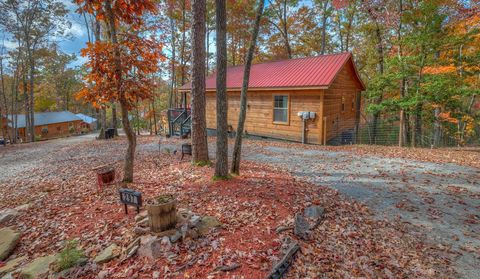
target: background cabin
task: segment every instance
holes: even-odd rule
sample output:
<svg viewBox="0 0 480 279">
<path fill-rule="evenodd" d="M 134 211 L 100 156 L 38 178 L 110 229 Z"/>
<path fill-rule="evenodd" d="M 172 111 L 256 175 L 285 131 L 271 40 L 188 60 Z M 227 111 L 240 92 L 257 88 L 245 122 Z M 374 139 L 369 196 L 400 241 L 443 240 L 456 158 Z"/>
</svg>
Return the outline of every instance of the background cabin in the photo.
<svg viewBox="0 0 480 279">
<path fill-rule="evenodd" d="M 97 123 L 98 125 L 97 119 L 81 113 L 79 113 L 75 115 L 81 119 L 82 119 L 82 124 L 81 122 L 80 126 L 82 130 L 82 134 L 84 132 L 88 132 L 93 131 L 97 129 Z"/>
<path fill-rule="evenodd" d="M 38 140 L 43 140 L 47 139 L 58 138 L 80 133 L 82 120 L 70 111 L 62 111 L 60 112 L 50 112 L 34 113 L 34 126 L 35 124 L 34 132 Z M 18 137 L 24 141 L 28 140 L 26 136 L 26 119 L 24 114 L 17 115 L 9 115 L 10 121 L 8 125 L 9 130 L 15 129 L 15 118 L 17 123 Z M 12 131 L 9 132 L 13 135 Z"/>
<path fill-rule="evenodd" d="M 245 125 L 245 133 L 249 135 L 318 144 L 337 143 L 346 143 L 354 141 L 360 118 L 361 93 L 365 88 L 359 76 L 350 53 L 336 54 L 278 61 L 252 65 L 248 91 L 247 114 Z M 240 106 L 240 95 L 244 66 L 237 66 L 227 68 L 228 116 L 228 126 L 234 133 L 237 126 Z M 207 127 L 213 135 L 216 128 L 216 74 L 207 77 L 206 84 L 206 109 Z M 180 88 L 180 92 L 185 93 L 190 91 L 190 83 Z"/>
</svg>

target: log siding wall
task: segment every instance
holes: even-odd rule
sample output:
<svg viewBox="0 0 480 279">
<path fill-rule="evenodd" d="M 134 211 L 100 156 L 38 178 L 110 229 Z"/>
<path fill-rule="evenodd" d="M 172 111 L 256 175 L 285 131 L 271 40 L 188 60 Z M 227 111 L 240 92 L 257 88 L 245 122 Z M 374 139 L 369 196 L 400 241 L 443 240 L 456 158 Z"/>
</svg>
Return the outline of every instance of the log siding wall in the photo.
<svg viewBox="0 0 480 279">
<path fill-rule="evenodd" d="M 246 133 L 253 135 L 284 139 L 296 141 L 301 141 L 302 137 L 302 119 L 296 114 L 301 111 L 311 111 L 317 114 L 316 119 L 307 121 L 307 142 L 321 144 L 321 99 L 322 90 L 262 91 L 248 91 L 247 114 L 245 128 Z M 288 123 L 274 123 L 273 119 L 274 95 L 285 95 L 289 96 L 289 116 Z M 240 91 L 230 91 L 228 94 L 228 123 L 234 131 L 237 127 L 240 104 Z M 207 128 L 212 129 L 216 129 L 216 105 L 214 92 L 207 92 Z"/>
<path fill-rule="evenodd" d="M 79 133 L 81 130 L 81 125 L 82 121 L 74 121 L 70 122 L 56 123 L 52 124 L 35 126 L 35 136 L 41 136 L 41 140 L 51 139 L 55 138 L 59 138 L 69 136 L 72 134 Z M 25 128 L 19 128 L 18 131 L 19 137 L 26 141 Z M 47 134 L 42 131 L 44 127 L 49 128 Z M 71 124 L 74 129 L 74 133 L 70 133 Z"/>
<path fill-rule="evenodd" d="M 355 105 L 352 110 L 352 103 L 355 104 L 356 99 L 356 94 L 360 94 L 361 86 L 356 79 L 351 78 L 355 75 L 353 67 L 354 66 L 349 63 L 342 69 L 330 87 L 325 92 L 324 116 L 326 119 L 326 135 L 327 141 L 341 135 L 342 131 L 353 129 L 355 125 L 355 117 L 357 109 Z M 344 98 L 345 106 L 345 110 L 342 111 L 342 98 Z"/>
</svg>

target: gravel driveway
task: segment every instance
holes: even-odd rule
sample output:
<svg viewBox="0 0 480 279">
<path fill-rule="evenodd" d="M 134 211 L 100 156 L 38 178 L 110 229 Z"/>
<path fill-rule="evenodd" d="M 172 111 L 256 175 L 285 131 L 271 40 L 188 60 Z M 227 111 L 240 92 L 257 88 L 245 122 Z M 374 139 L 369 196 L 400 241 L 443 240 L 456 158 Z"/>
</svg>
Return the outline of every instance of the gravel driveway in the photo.
<svg viewBox="0 0 480 279">
<path fill-rule="evenodd" d="M 250 144 L 245 146 L 245 159 L 284 167 L 295 175 L 316 184 L 330 187 L 336 189 L 345 196 L 364 202 L 373 210 L 377 217 L 411 223 L 413 228 L 424 233 L 426 237 L 438 246 L 443 245 L 448 258 L 453 260 L 459 274 L 464 278 L 480 278 L 480 170 L 473 168 L 451 164 L 440 164 L 393 158 L 359 155 L 350 152 L 302 149 L 300 145 L 296 148 L 270 147 L 259 148 Z"/>
</svg>

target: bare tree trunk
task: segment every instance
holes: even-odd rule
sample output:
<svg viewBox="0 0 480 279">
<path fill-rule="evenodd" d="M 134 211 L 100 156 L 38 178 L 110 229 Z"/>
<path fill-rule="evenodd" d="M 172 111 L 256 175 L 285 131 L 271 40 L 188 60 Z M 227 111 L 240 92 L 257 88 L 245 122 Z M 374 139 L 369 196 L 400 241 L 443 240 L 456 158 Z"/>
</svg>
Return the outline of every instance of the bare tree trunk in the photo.
<svg viewBox="0 0 480 279">
<path fill-rule="evenodd" d="M 226 83 L 227 73 L 227 60 L 226 37 L 226 0 L 216 0 L 216 68 L 217 72 L 216 77 L 216 122 L 217 126 L 216 133 L 217 134 L 215 176 L 221 178 L 226 178 L 228 175 L 228 122 L 227 115 L 228 111 Z"/>
<path fill-rule="evenodd" d="M 193 13 L 192 36 L 192 77 L 191 100 L 192 105 L 191 109 L 192 131 L 192 162 L 198 164 L 205 164 L 209 161 L 208 154 L 208 148 L 206 128 L 206 111 L 205 88 L 205 24 L 206 4 L 206 0 L 194 0 L 192 6 Z"/>
<path fill-rule="evenodd" d="M 245 65 L 243 78 L 242 87 L 240 98 L 240 111 L 238 124 L 236 132 L 236 135 L 232 158 L 231 173 L 239 175 L 240 173 L 241 152 L 242 144 L 242 140 L 244 128 L 246 117 L 248 88 L 250 72 L 252 61 L 256 46 L 257 39 L 258 35 L 260 22 L 263 14 L 264 2 L 263 0 L 259 0 L 258 3 L 258 10 L 257 8 L 256 18 L 248 51 Z"/>
</svg>

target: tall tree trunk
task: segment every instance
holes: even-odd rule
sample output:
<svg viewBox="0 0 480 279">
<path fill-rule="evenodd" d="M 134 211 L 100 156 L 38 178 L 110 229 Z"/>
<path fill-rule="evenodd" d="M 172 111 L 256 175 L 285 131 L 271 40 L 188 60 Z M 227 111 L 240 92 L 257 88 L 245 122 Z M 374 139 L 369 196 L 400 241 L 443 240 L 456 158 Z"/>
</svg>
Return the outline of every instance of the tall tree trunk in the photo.
<svg viewBox="0 0 480 279">
<path fill-rule="evenodd" d="M 125 97 L 125 93 L 122 89 L 122 85 L 123 81 L 122 76 L 121 55 L 118 46 L 118 41 L 117 37 L 115 21 L 114 16 L 111 5 L 111 0 L 107 0 L 105 4 L 106 12 L 109 22 L 108 26 L 110 31 L 111 41 L 114 46 L 115 71 L 117 77 L 117 89 L 119 93 L 119 98 L 122 116 L 122 122 L 124 130 L 128 140 L 128 145 L 127 150 L 125 155 L 124 174 L 123 181 L 128 183 L 133 182 L 133 178 L 134 158 L 136 146 L 136 138 L 135 134 L 130 125 L 128 114 L 129 101 Z M 112 110 L 113 113 L 113 107 Z"/>
<path fill-rule="evenodd" d="M 106 119 L 106 108 L 104 107 L 102 107 L 100 111 L 100 121 L 101 127 L 98 138 L 101 139 L 106 139 L 106 133 L 105 133 L 107 128 Z"/>
<path fill-rule="evenodd" d="M 208 154 L 208 149 L 206 125 L 206 110 L 205 87 L 205 24 L 206 4 L 206 0 L 194 0 L 192 7 L 193 13 L 192 36 L 192 77 L 191 100 L 192 105 L 191 109 L 192 131 L 192 162 L 198 164 L 204 164 L 209 161 Z"/>
<path fill-rule="evenodd" d="M 284 0 L 283 5 L 283 28 L 284 40 L 288 56 L 289 59 L 293 58 L 292 57 L 292 52 L 289 39 L 288 32 L 288 28 L 287 24 L 288 20 L 287 15 L 287 0 Z"/>
<path fill-rule="evenodd" d="M 325 0 L 323 3 L 322 12 L 322 29 L 321 48 L 321 54 L 324 55 L 326 51 L 326 37 L 327 25 L 328 15 L 327 13 L 328 1 Z"/>
<path fill-rule="evenodd" d="M 440 113 L 441 111 L 439 106 L 436 106 L 434 110 L 434 114 L 435 120 L 434 120 L 433 139 L 433 146 L 435 147 L 439 147 L 441 139 L 441 130 Z"/>
<path fill-rule="evenodd" d="M 111 112 L 112 114 L 112 127 L 114 130 L 115 137 L 116 136 L 118 136 L 118 127 L 117 114 L 116 101 L 112 102 Z"/>
<path fill-rule="evenodd" d="M 8 118 L 9 120 L 8 108 L 5 89 L 5 84 L 3 68 L 3 45 L 2 47 L 2 51 L 0 54 L 0 77 L 2 97 L 2 104 L 0 104 L 0 127 L 3 139 L 6 139 L 8 134 Z M 4 123 L 2 122 L 3 116 L 6 122 Z M 5 128 L 4 126 L 5 123 Z"/>
<path fill-rule="evenodd" d="M 29 99 L 28 88 L 27 75 L 28 73 L 26 69 L 27 68 L 26 61 L 22 61 L 23 67 L 22 79 L 23 89 L 23 93 L 24 99 L 25 105 L 24 103 L 25 108 L 24 109 L 25 119 L 24 136 L 24 140 L 28 141 L 29 139 L 30 141 L 30 124 L 31 126 L 30 116 L 29 111 L 30 113 L 30 104 Z"/>
<path fill-rule="evenodd" d="M 378 60 L 377 65 L 377 72 L 380 76 L 384 74 L 384 59 L 383 42 L 380 27 L 377 21 L 374 23 L 376 24 L 376 28 L 375 32 L 377 39 L 377 57 Z M 378 125 L 378 121 L 380 116 L 380 112 L 377 111 L 373 113 L 373 116 L 371 128 L 372 132 L 371 133 L 371 143 L 376 144 L 377 142 Z M 383 101 L 383 92 L 380 92 L 374 102 L 378 105 L 379 104 Z"/>
<path fill-rule="evenodd" d="M 171 26 L 171 46 L 172 50 L 171 67 L 171 76 L 170 74 L 171 80 L 171 87 L 169 93 L 168 104 L 168 108 L 173 108 L 174 104 L 173 103 L 173 98 L 175 91 L 175 85 L 176 81 L 175 74 L 175 56 L 176 52 L 175 41 L 175 22 L 172 15 L 170 24 Z"/>
<path fill-rule="evenodd" d="M 422 57 L 421 55 L 420 65 L 418 73 L 416 88 L 416 96 L 419 100 L 415 107 L 414 113 L 415 111 L 414 125 L 413 129 L 414 129 L 412 145 L 413 147 L 421 145 L 422 135 L 422 117 L 423 101 L 420 95 L 420 89 L 423 78 L 423 69 L 425 65 L 426 54 L 424 53 L 425 49 L 422 45 L 421 50 Z"/>
<path fill-rule="evenodd" d="M 400 95 L 402 99 L 406 97 L 406 78 L 404 74 L 403 54 L 402 41 L 401 43 L 402 37 L 402 30 L 403 4 L 403 0 L 399 0 L 398 4 L 399 20 L 399 26 L 397 30 L 397 42 L 398 40 L 397 54 L 400 65 L 402 75 L 402 79 L 400 83 Z M 408 128 L 406 119 L 405 110 L 401 107 L 399 118 L 400 118 L 399 127 L 399 146 L 401 147 L 405 145 L 407 141 L 407 130 Z"/>
<path fill-rule="evenodd" d="M 256 18 L 248 51 L 245 65 L 240 99 L 240 109 L 238 125 L 237 127 L 232 159 L 231 172 L 238 175 L 240 174 L 241 151 L 242 145 L 242 141 L 245 121 L 246 119 L 247 102 L 247 98 L 249 79 L 251 66 L 256 46 L 260 23 L 263 13 L 264 5 L 264 1 L 260 0 L 258 3 L 258 7 L 256 15 Z"/>
<path fill-rule="evenodd" d="M 106 133 L 105 133 L 107 128 L 106 119 L 106 108 L 102 106 L 101 110 L 100 111 L 100 125 L 101 127 L 99 132 L 98 139 L 106 139 Z M 99 21 L 95 18 L 93 22 L 92 23 L 92 27 L 95 40 L 97 42 L 101 41 L 101 26 Z"/>
<path fill-rule="evenodd" d="M 215 176 L 217 177 L 224 178 L 228 176 L 228 125 L 227 114 L 228 112 L 226 82 L 227 74 L 227 59 L 226 36 L 226 0 L 216 0 L 216 71 L 216 121 L 217 127 L 216 131 L 217 135 L 216 140 L 216 157 Z"/>
<path fill-rule="evenodd" d="M 155 135 L 158 135 L 157 122 L 155 106 L 155 99 L 153 96 L 152 103 L 152 107 L 153 119 L 154 131 Z"/>
<path fill-rule="evenodd" d="M 33 55 L 34 55 L 33 51 L 33 49 L 29 55 L 29 70 L 30 74 L 29 79 L 29 106 L 30 128 L 30 141 L 33 142 L 35 141 L 35 129 L 34 108 L 34 93 L 35 65 L 35 61 Z"/>
</svg>

